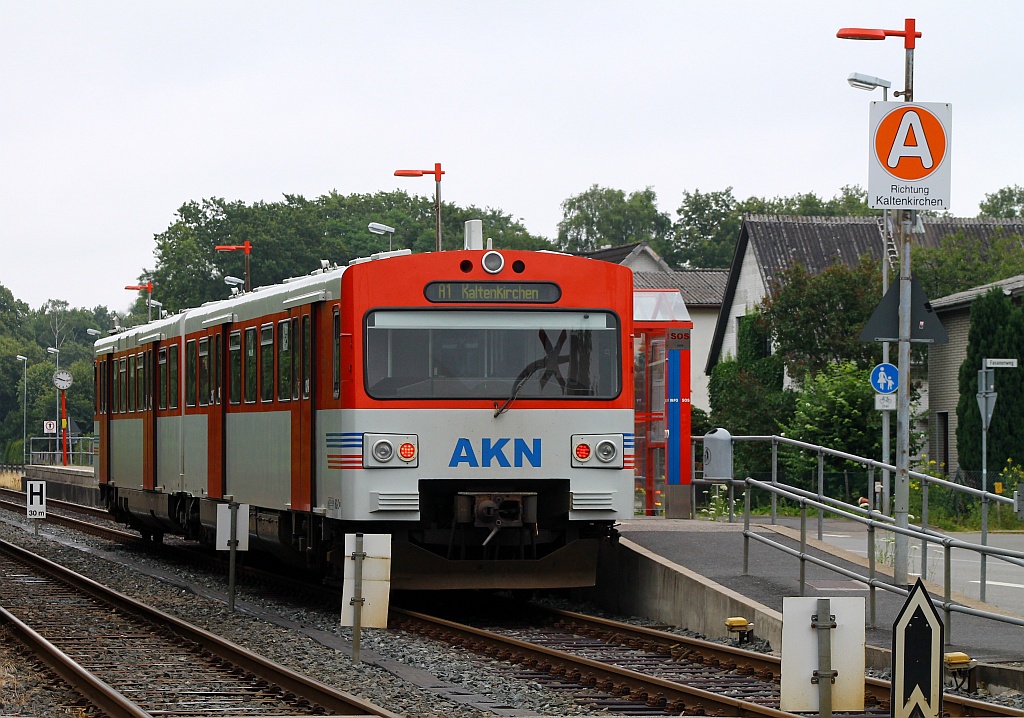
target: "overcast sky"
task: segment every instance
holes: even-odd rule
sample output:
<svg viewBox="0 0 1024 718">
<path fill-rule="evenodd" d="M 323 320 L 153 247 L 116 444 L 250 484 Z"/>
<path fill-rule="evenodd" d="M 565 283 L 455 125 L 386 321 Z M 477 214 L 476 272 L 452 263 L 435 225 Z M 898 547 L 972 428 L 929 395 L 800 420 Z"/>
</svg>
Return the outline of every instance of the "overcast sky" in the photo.
<svg viewBox="0 0 1024 718">
<path fill-rule="evenodd" d="M 733 189 L 737 198 L 813 192 L 831 198 L 846 184 L 867 185 L 868 104 L 882 95 L 850 89 L 845 80 L 852 71 L 886 78 L 903 89 L 903 39 L 858 43 L 835 38 L 841 26 L 902 29 L 905 17 L 915 17 L 922 35 L 915 54 L 915 100 L 953 103 L 952 211 L 974 217 L 985 194 L 1023 181 L 1021 143 L 1024 103 L 1020 50 L 1024 3 L 1013 0 L 846 1 L 520 0 L 509 2 L 344 1 L 218 2 L 213 0 L 152 2 L 0 0 L 0 283 L 35 309 L 52 297 L 80 307 L 126 310 L 135 295 L 122 289 L 155 263 L 153 237 L 166 229 L 183 203 L 213 196 L 248 202 L 281 200 L 282 194 L 369 193 L 399 189 L 432 196 L 432 180 L 395 178 L 394 169 L 443 167 L 442 198 L 455 204 L 499 208 L 520 219 L 531 233 L 554 238 L 563 200 L 596 184 L 629 192 L 651 186 L 674 219 L 683 191 Z"/>
</svg>

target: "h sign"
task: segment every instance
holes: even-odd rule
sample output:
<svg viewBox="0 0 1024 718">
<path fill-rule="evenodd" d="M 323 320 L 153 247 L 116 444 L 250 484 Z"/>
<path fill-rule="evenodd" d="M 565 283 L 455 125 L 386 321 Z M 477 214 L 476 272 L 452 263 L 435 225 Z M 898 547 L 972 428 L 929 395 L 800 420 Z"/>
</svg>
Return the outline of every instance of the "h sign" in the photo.
<svg viewBox="0 0 1024 718">
<path fill-rule="evenodd" d="M 26 498 L 27 518 L 32 519 L 46 519 L 46 481 L 26 481 Z"/>
</svg>

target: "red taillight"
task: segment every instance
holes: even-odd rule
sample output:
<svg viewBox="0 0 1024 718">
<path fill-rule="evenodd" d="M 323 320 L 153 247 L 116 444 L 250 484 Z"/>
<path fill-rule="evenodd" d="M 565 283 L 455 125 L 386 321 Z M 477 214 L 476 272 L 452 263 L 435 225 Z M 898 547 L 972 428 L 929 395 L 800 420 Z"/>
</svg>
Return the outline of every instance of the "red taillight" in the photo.
<svg viewBox="0 0 1024 718">
<path fill-rule="evenodd" d="M 406 442 L 401 444 L 398 451 L 400 458 L 405 461 L 410 461 L 414 459 L 416 455 L 416 446 L 410 442 Z"/>
<path fill-rule="evenodd" d="M 592 453 L 589 444 L 581 443 L 575 447 L 575 456 L 580 461 L 585 461 L 589 459 Z"/>
</svg>

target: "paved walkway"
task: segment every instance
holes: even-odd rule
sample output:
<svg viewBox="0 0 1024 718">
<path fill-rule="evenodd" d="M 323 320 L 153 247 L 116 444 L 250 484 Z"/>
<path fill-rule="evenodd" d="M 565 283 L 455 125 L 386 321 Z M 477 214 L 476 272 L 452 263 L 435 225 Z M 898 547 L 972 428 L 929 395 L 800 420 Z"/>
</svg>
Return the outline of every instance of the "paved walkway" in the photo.
<svg viewBox="0 0 1024 718">
<path fill-rule="evenodd" d="M 623 536 L 637 544 L 776 611 L 782 612 L 784 596 L 799 596 L 799 559 L 757 541 L 750 541 L 749 574 L 743 575 L 743 546 L 742 523 L 733 524 L 695 520 L 643 518 L 622 522 L 619 529 Z M 946 626 L 947 651 L 963 651 L 976 660 L 988 662 L 1024 661 L 1024 627 L 953 612 L 951 624 Z M 869 590 L 862 584 L 808 562 L 806 568 L 807 596 L 839 597 L 864 596 L 867 605 Z M 866 629 L 868 645 L 891 648 L 893 624 L 906 599 L 901 595 L 878 589 L 876 593 L 876 627 Z M 809 539 L 818 532 L 816 521 L 808 524 L 808 552 L 862 575 L 867 575 L 867 559 L 828 542 Z M 857 542 L 866 551 L 866 536 L 860 523 L 841 519 L 825 519 L 823 538 Z M 794 549 L 799 549 L 799 532 L 791 527 L 759 524 L 754 528 L 758 534 Z M 953 602 L 969 607 L 1005 613 L 994 605 L 982 603 L 968 596 L 953 593 Z M 942 586 L 928 581 L 926 586 L 933 599 L 942 600 Z M 887 571 L 891 580 L 891 571 L 882 565 L 877 572 Z M 931 578 L 941 581 L 941 572 Z"/>
</svg>

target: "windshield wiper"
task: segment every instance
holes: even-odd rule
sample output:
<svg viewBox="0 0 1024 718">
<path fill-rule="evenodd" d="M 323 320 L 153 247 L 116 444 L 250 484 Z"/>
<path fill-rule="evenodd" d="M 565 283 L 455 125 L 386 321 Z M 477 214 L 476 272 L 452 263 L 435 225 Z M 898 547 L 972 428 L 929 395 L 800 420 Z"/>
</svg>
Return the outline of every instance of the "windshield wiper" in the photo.
<svg viewBox="0 0 1024 718">
<path fill-rule="evenodd" d="M 519 392 L 525 384 L 534 374 L 545 366 L 545 359 L 539 359 L 526 367 L 521 373 L 513 387 L 511 394 L 499 409 L 496 401 L 495 408 L 494 419 L 507 411 L 517 397 Z"/>
</svg>

